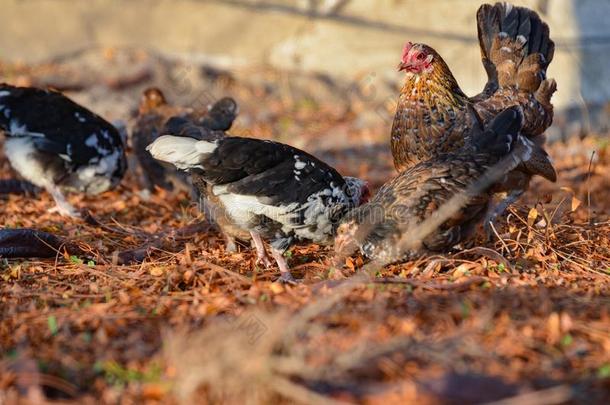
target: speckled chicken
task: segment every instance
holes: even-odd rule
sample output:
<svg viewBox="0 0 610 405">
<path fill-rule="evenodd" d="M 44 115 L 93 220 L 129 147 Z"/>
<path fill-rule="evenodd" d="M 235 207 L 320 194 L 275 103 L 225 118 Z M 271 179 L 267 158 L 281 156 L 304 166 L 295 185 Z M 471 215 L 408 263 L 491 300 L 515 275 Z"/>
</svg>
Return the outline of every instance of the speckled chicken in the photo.
<svg viewBox="0 0 610 405">
<path fill-rule="evenodd" d="M 479 180 L 490 168 L 506 156 L 509 169 L 519 164 L 522 159 L 527 159 L 533 151 L 527 139 L 519 134 L 524 119 L 520 107 L 512 107 L 499 114 L 484 130 L 478 126 L 472 129 L 467 143 L 457 151 L 439 154 L 425 161 L 420 162 L 404 171 L 383 186 L 370 202 L 350 212 L 339 227 L 335 243 L 335 252 L 348 255 L 359 249 L 365 256 L 388 263 L 415 256 L 424 252 L 443 252 L 466 240 L 486 213 L 492 196 L 492 190 L 486 186 L 474 191 L 468 188 Z M 431 232 L 421 238 L 420 248 L 403 251 L 399 241 L 406 232 L 414 233 L 414 227 L 437 214 L 437 210 L 455 195 L 463 192 L 467 193 L 466 203 L 452 216 Z"/>
<path fill-rule="evenodd" d="M 194 182 L 220 205 L 233 224 L 250 233 L 256 247 L 259 260 L 266 265 L 270 264 L 262 240 L 270 241 L 273 256 L 281 272 L 281 280 L 294 281 L 282 253 L 299 240 L 323 244 L 332 242 L 338 221 L 351 209 L 359 205 L 367 196 L 368 187 L 362 180 L 341 176 L 336 170 L 309 154 L 288 145 L 270 141 L 249 138 L 227 137 L 214 140 L 201 140 L 193 138 L 164 135 L 153 142 L 149 147 L 150 154 L 156 159 L 173 164 L 178 168 L 189 172 L 201 180 Z"/>
<path fill-rule="evenodd" d="M 518 105 L 522 107 L 524 116 L 523 133 L 531 143 L 540 146 L 544 144 L 543 132 L 552 124 L 553 108 L 550 100 L 557 87 L 553 79 L 546 79 L 546 70 L 554 55 L 554 42 L 550 39 L 548 27 L 533 10 L 504 3 L 498 3 L 493 6 L 486 4 L 480 7 L 477 14 L 478 32 L 483 64 L 488 74 L 488 81 L 483 92 L 475 97 L 468 97 L 462 91 L 446 63 L 436 51 L 427 45 L 406 43 L 398 69 L 406 72 L 405 82 L 400 94 L 391 134 L 391 147 L 395 166 L 399 172 L 440 154 L 457 150 L 467 142 L 472 129 L 480 121 L 487 123 L 507 107 Z M 490 215 L 490 219 L 501 213 L 526 190 L 533 175 L 540 175 L 551 181 L 556 181 L 556 173 L 548 156 L 542 148 L 533 148 L 534 153 L 508 176 L 504 182 L 496 185 L 496 191 L 510 194 Z"/>
<path fill-rule="evenodd" d="M 57 206 L 52 210 L 68 216 L 79 216 L 78 212 L 66 199 L 63 193 L 70 192 L 98 194 L 113 188 L 121 181 L 127 166 L 123 139 L 117 129 L 109 122 L 56 91 L 0 84 L 0 130 L 6 134 L 5 153 L 12 166 L 20 175 L 33 184 L 46 190 L 53 196 Z"/>
<path fill-rule="evenodd" d="M 155 185 L 171 191 L 177 183 L 183 185 L 185 179 L 176 176 L 175 168 L 164 164 L 152 158 L 145 148 L 162 134 L 162 130 L 169 119 L 173 117 L 186 117 L 193 123 L 212 130 L 223 131 L 230 129 L 238 113 L 238 106 L 232 98 L 222 98 L 207 109 L 201 111 L 169 104 L 161 90 L 154 86 L 145 90 L 142 95 L 139 107 L 138 116 L 132 131 L 131 143 L 140 171 L 139 175 L 141 186 L 153 192 Z"/>
<path fill-rule="evenodd" d="M 198 200 L 199 205 L 209 221 L 218 227 L 226 242 L 226 250 L 230 252 L 237 251 L 236 240 L 246 242 L 251 240 L 250 233 L 236 225 L 226 213 L 224 207 L 212 191 L 212 185 L 208 184 L 202 176 L 195 172 L 190 172 L 190 183 L 194 186 L 197 191 L 195 194 Z M 216 141 L 225 138 L 225 132 L 218 130 L 211 130 L 200 125 L 195 125 L 189 118 L 177 117 L 173 117 L 166 124 L 164 128 L 161 132 L 164 134 L 171 134 L 175 136 L 188 137 L 205 141 Z"/>
</svg>

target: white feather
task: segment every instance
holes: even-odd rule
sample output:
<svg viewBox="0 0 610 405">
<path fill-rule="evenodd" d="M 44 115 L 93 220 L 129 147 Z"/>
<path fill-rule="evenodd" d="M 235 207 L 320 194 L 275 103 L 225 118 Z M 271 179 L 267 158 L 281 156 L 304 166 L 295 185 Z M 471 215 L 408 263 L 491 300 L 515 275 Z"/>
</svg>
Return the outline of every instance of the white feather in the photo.
<svg viewBox="0 0 610 405">
<path fill-rule="evenodd" d="M 99 147 L 99 143 L 98 138 L 96 134 L 91 134 L 85 141 L 85 145 L 92 147 L 97 149 Z"/>
<path fill-rule="evenodd" d="M 12 136 L 20 136 L 43 137 L 46 136 L 42 133 L 32 132 L 27 129 L 26 125 L 20 125 L 17 119 L 12 119 L 9 124 L 8 133 Z"/>
<path fill-rule="evenodd" d="M 5 153 L 13 168 L 23 176 L 27 180 L 40 187 L 46 187 L 53 182 L 43 167 L 37 160 L 32 158 L 32 155 L 36 153 L 32 138 L 26 137 L 11 137 L 5 139 Z"/>
<path fill-rule="evenodd" d="M 254 216 L 263 215 L 284 225 L 288 224 L 294 219 L 296 214 L 291 212 L 297 207 L 297 203 L 293 203 L 286 206 L 277 206 L 265 204 L 257 196 L 235 194 L 226 192 L 226 186 L 216 186 L 212 189 L 214 194 L 218 196 L 225 208 L 227 215 L 233 219 L 242 228 L 247 229 Z M 284 230 L 290 231 L 289 227 Z"/>
<path fill-rule="evenodd" d="M 265 203 L 264 199 L 256 196 L 230 193 L 226 185 L 217 185 L 212 188 L 212 193 L 217 196 L 225 208 L 225 212 L 236 224 L 244 229 L 248 229 L 252 222 L 256 220 L 256 216 L 262 215 L 281 224 L 283 233 L 294 232 L 297 237 L 301 239 L 311 240 L 317 243 L 327 243 L 332 234 L 333 224 L 330 219 L 331 208 L 323 203 L 321 196 L 329 196 L 336 193 L 327 188 L 308 197 L 307 201 L 301 204 L 295 202 L 285 205 L 270 205 Z M 295 221 L 299 215 L 299 211 L 303 211 L 306 223 L 298 226 Z"/>
<path fill-rule="evenodd" d="M 120 163 L 121 153 L 120 149 L 115 151 L 98 159 L 94 159 L 90 160 L 89 164 L 78 169 L 77 174 L 80 181 L 83 185 L 86 185 L 86 190 L 88 194 L 93 195 L 101 193 L 111 188 L 116 180 L 112 178 L 112 174 L 116 170 Z"/>
<path fill-rule="evenodd" d="M 200 164 L 203 155 L 210 154 L 216 149 L 217 145 L 215 142 L 200 141 L 189 137 L 180 137 L 169 135 L 163 135 L 150 144 L 147 149 L 155 159 L 175 165 L 178 169 L 185 170 L 192 168 L 203 168 Z"/>
</svg>

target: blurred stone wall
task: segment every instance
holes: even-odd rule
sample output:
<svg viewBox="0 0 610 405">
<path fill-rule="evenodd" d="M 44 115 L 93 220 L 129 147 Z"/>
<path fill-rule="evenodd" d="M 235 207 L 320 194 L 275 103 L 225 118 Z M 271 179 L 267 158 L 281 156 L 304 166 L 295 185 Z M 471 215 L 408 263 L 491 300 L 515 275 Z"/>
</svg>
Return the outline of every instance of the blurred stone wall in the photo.
<svg viewBox="0 0 610 405">
<path fill-rule="evenodd" d="M 402 76 L 395 70 L 404 41 L 425 42 L 436 48 L 447 61 L 466 92 L 473 95 L 482 88 L 485 77 L 480 61 L 476 35 L 475 14 L 481 0 L 156 0 L 3 0 L 0 11 L 0 59 L 29 62 L 44 61 L 94 47 L 143 47 L 178 57 L 184 57 L 229 68 L 264 65 L 295 71 L 319 72 L 346 80 L 367 80 L 373 85 L 378 81 L 399 83 Z M 557 79 L 559 90 L 554 100 L 557 108 L 576 116 L 588 115 L 584 105 L 604 108 L 610 98 L 610 0 L 520 0 L 513 2 L 536 9 L 549 24 L 558 48 L 548 74 Z"/>
</svg>

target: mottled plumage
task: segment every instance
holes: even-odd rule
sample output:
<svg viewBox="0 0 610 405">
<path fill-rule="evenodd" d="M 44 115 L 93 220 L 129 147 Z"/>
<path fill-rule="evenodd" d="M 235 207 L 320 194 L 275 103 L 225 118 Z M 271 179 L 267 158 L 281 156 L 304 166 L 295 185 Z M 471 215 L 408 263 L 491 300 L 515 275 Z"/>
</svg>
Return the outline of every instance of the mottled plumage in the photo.
<svg viewBox="0 0 610 405">
<path fill-rule="evenodd" d="M 61 214 L 77 216 L 77 212 L 65 199 L 63 192 L 78 192 L 90 194 L 97 194 L 113 188 L 120 182 L 126 169 L 126 160 L 123 140 L 114 126 L 89 110 L 77 104 L 59 92 L 0 84 L 0 129 L 6 134 L 5 153 L 14 169 L 30 182 L 50 192 L 57 203 L 57 209 Z"/>
<path fill-rule="evenodd" d="M 436 51 L 427 45 L 408 43 L 405 47 L 399 68 L 406 71 L 406 78 L 400 94 L 391 134 L 391 147 L 396 168 L 400 172 L 439 154 L 457 150 L 467 143 L 472 128 L 480 123 L 488 123 L 507 107 L 518 105 L 522 108 L 524 119 L 522 132 L 537 145 L 529 160 L 520 165 L 504 183 L 496 186 L 497 192 L 508 192 L 518 197 L 527 187 L 531 176 L 540 175 L 551 181 L 556 181 L 556 173 L 548 156 L 542 147 L 545 138 L 541 135 L 551 124 L 554 112 L 550 99 L 556 88 L 554 80 L 546 78 L 546 69 L 553 57 L 554 45 L 549 36 L 548 26 L 532 10 L 503 3 L 492 5 L 482 5 L 477 14 L 478 29 L 483 63 L 488 74 L 488 81 L 483 92 L 475 97 L 468 97 L 462 91 L 446 63 Z"/>
<path fill-rule="evenodd" d="M 527 158 L 531 150 L 531 142 L 519 134 L 522 122 L 522 113 L 517 106 L 500 113 L 483 132 L 478 126 L 471 131 L 468 143 L 456 151 L 438 154 L 407 169 L 383 186 L 370 202 L 350 212 L 339 227 L 335 245 L 336 252 L 348 254 L 359 248 L 365 256 L 387 262 L 391 262 L 410 257 L 426 251 L 437 252 L 446 251 L 469 237 L 477 224 L 486 215 L 492 192 L 488 187 L 468 195 L 467 203 L 454 215 L 421 239 L 421 247 L 403 252 L 399 243 L 405 232 L 412 233 L 415 226 L 434 215 L 439 208 L 457 194 L 464 192 L 495 164 L 512 151 L 516 154 L 511 164 L 515 167 L 521 158 Z"/>
<path fill-rule="evenodd" d="M 223 205 L 212 191 L 213 186 L 205 181 L 205 178 L 196 172 L 192 172 L 189 177 L 192 184 L 195 188 L 200 205 L 207 219 L 213 224 L 218 226 L 226 241 L 226 250 L 232 252 L 237 250 L 236 240 L 245 241 L 250 241 L 251 237 L 249 232 L 236 225 L 226 213 Z M 173 117 L 166 124 L 164 128 L 161 132 L 164 134 L 171 134 L 175 136 L 188 137 L 199 140 L 210 141 L 215 141 L 225 138 L 225 132 L 218 130 L 211 130 L 205 127 L 193 124 L 189 118 Z"/>
<path fill-rule="evenodd" d="M 289 280 L 291 276 L 282 254 L 294 243 L 300 241 L 310 241 L 323 244 L 331 242 L 340 219 L 352 208 L 358 205 L 367 194 L 366 184 L 360 180 L 341 176 L 337 171 L 309 154 L 288 145 L 275 142 L 249 138 L 229 137 L 211 141 L 199 140 L 187 137 L 162 136 L 150 145 L 149 150 L 156 159 L 174 164 L 177 168 L 188 171 L 203 180 L 207 185 L 203 191 L 208 192 L 223 206 L 223 210 L 238 227 L 251 233 L 261 261 L 269 262 L 260 238 L 270 241 L 273 254 L 282 274 L 282 279 Z"/>
</svg>

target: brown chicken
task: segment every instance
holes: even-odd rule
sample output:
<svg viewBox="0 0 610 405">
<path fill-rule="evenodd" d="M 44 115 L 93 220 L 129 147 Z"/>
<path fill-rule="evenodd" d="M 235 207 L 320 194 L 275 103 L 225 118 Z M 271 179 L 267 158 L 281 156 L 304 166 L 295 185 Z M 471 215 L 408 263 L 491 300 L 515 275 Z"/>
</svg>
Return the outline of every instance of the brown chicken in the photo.
<svg viewBox="0 0 610 405">
<path fill-rule="evenodd" d="M 161 131 L 168 120 L 173 117 L 186 117 L 194 123 L 214 131 L 225 131 L 230 129 L 238 113 L 238 106 L 232 98 L 224 98 L 219 100 L 208 109 L 200 111 L 178 106 L 170 105 L 160 89 L 153 87 L 145 90 L 142 95 L 139 107 L 138 116 L 132 132 L 131 140 L 132 148 L 140 170 L 139 174 L 141 186 L 151 191 L 157 186 L 171 191 L 175 186 L 183 186 L 188 182 L 186 176 L 178 174 L 173 166 L 163 164 L 153 159 L 145 148 L 161 135 Z"/>
<path fill-rule="evenodd" d="M 387 182 L 369 202 L 350 212 L 338 227 L 334 250 L 341 255 L 349 255 L 358 249 L 367 257 L 388 263 L 411 258 L 426 252 L 443 252 L 466 240 L 486 213 L 492 197 L 491 185 L 499 178 L 505 177 L 507 171 L 519 165 L 522 160 L 528 158 L 532 151 L 526 138 L 519 133 L 523 123 L 523 115 L 519 106 L 514 106 L 497 115 L 484 131 L 478 125 L 469 132 L 468 142 L 457 151 L 439 154 L 425 161 L 420 162 L 404 171 L 391 181 Z M 465 203 L 456 212 L 445 220 L 439 219 L 440 225 L 425 234 L 415 235 L 417 227 L 425 220 L 436 217 L 439 208 L 460 193 L 466 193 Z M 485 173 L 489 176 L 489 169 L 502 160 L 495 169 L 500 172 L 495 178 L 487 179 L 488 184 L 480 183 Z M 416 239 L 417 243 L 405 249 L 403 245 L 405 235 Z"/>
<path fill-rule="evenodd" d="M 490 214 L 488 220 L 500 214 L 526 190 L 533 175 L 540 175 L 551 181 L 556 181 L 556 174 L 549 157 L 542 147 L 544 143 L 543 133 L 551 124 L 553 116 L 553 107 L 549 100 L 556 89 L 555 81 L 546 77 L 546 70 L 554 55 L 554 43 L 549 37 L 549 28 L 534 11 L 521 7 L 515 7 L 506 3 L 498 3 L 493 6 L 485 4 L 477 12 L 478 33 L 483 63 L 488 75 L 488 81 L 482 93 L 474 97 L 469 97 L 464 94 L 446 63 L 436 51 L 427 45 L 406 43 L 399 68 L 407 73 L 400 95 L 391 133 L 391 147 L 396 169 L 401 172 L 423 161 L 447 152 L 455 151 L 467 143 L 472 128 L 480 122 L 487 123 L 507 107 L 518 105 L 522 108 L 524 119 L 523 132 L 532 149 L 529 159 L 522 162 L 502 183 L 495 186 L 495 192 L 505 192 L 509 195 Z"/>
</svg>

